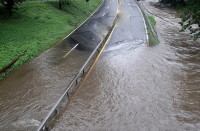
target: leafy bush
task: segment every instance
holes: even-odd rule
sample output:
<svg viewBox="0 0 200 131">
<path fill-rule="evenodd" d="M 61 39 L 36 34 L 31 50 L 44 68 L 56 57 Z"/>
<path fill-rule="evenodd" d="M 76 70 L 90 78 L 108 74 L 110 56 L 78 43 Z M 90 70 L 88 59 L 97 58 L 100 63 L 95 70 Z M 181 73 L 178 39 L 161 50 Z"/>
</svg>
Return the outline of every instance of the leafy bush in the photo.
<svg viewBox="0 0 200 131">
<path fill-rule="evenodd" d="M 6 8 L 10 17 L 12 14 L 12 9 L 13 9 L 15 4 L 25 1 L 26 0 L 0 0 L 0 4 L 4 6 L 5 10 Z"/>
<path fill-rule="evenodd" d="M 182 29 L 181 31 L 189 30 L 190 32 L 193 36 L 194 40 L 199 39 L 200 37 L 200 0 L 160 0 L 160 2 L 170 4 L 173 6 L 177 6 L 182 9 L 184 13 L 183 13 L 182 17 L 181 15 L 182 21 L 180 23 L 182 27 Z"/>
</svg>

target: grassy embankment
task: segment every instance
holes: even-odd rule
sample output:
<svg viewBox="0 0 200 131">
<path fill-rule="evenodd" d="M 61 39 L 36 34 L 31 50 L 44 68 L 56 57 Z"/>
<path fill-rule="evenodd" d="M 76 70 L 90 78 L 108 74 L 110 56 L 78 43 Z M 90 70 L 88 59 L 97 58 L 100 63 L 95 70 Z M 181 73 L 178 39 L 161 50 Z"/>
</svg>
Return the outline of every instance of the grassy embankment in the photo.
<svg viewBox="0 0 200 131">
<path fill-rule="evenodd" d="M 10 18 L 5 17 L 5 15 L 2 15 L 3 13 L 2 7 L 0 7 L 1 14 L 0 19 L 0 70 L 6 66 L 20 55 L 25 54 L 5 73 L 0 73 L 0 80 L 4 77 L 11 71 L 17 67 L 23 64 L 29 60 L 37 56 L 43 51 L 49 48 L 67 35 L 82 23 L 100 4 L 103 0 L 90 0 L 88 3 L 84 0 L 73 0 L 70 5 L 64 5 L 62 11 L 57 8 L 59 4 L 55 1 L 51 2 L 25 2 L 16 6 L 19 8 L 14 12 L 12 17 Z"/>
<path fill-rule="evenodd" d="M 146 20 L 147 25 L 146 23 L 148 32 L 149 40 L 150 45 L 154 45 L 158 44 L 158 41 L 156 37 L 155 39 L 155 35 L 154 37 L 153 32 L 150 26 Z M 156 21 L 153 16 L 148 16 L 148 18 L 152 27 L 154 28 L 156 24 Z"/>
</svg>

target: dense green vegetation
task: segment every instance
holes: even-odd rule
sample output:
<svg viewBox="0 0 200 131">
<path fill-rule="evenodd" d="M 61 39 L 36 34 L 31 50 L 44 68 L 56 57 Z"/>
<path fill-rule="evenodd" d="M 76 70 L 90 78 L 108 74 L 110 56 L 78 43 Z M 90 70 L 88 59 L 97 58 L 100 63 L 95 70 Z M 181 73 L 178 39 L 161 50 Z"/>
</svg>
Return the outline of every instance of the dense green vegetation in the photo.
<svg viewBox="0 0 200 131">
<path fill-rule="evenodd" d="M 15 5 L 15 4 L 25 1 L 23 0 L 0 0 L 0 2 L 1 6 L 5 8 L 7 10 L 9 17 L 12 15 L 12 11 Z"/>
<path fill-rule="evenodd" d="M 182 21 L 180 23 L 182 26 L 182 31 L 187 30 L 189 30 L 195 40 L 200 38 L 200 0 L 160 0 L 160 2 L 168 4 L 170 4 L 175 7 L 180 9 L 184 12 L 182 16 Z"/>
<path fill-rule="evenodd" d="M 0 16 L 0 70 L 7 65 L 19 56 L 19 55 L 24 54 L 12 67 L 10 70 L 12 70 L 18 66 L 19 66 L 36 56 L 43 51 L 49 48 L 68 34 L 84 21 L 99 5 L 103 0 L 92 0 L 88 2 L 81 0 L 74 0 L 69 4 L 63 5 L 62 10 L 58 10 L 58 2 L 54 1 L 48 2 L 26 2 L 15 5 L 17 9 L 13 10 L 12 16 L 8 17 L 4 8 L 0 6 L 1 15 Z M 1 79 L 6 73 L 0 75 Z"/>
</svg>

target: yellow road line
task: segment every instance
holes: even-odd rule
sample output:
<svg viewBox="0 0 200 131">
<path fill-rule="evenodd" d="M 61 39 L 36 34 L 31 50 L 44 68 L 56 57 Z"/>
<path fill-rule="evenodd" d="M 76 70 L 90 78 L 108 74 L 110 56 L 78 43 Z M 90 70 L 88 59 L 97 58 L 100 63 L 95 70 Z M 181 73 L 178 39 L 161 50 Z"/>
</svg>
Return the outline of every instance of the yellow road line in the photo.
<svg viewBox="0 0 200 131">
<path fill-rule="evenodd" d="M 70 54 L 78 45 L 77 43 L 70 51 L 63 56 L 63 58 L 64 58 Z"/>
<path fill-rule="evenodd" d="M 84 82 L 87 78 L 93 69 L 96 63 L 100 57 L 102 53 L 109 41 L 116 27 L 116 25 L 115 25 L 111 33 L 110 34 L 110 35 L 105 43 L 97 57 L 92 65 L 89 70 L 82 83 L 84 83 Z"/>
<path fill-rule="evenodd" d="M 92 71 L 95 65 L 100 57 L 102 53 L 109 41 L 117 25 L 115 24 L 110 34 L 101 50 L 95 60 L 92 65 L 89 69 L 89 70 L 85 76 L 80 84 L 80 86 L 79 84 L 75 92 L 72 96 L 72 97 L 66 107 L 67 110 L 69 104 L 76 98 L 76 96 L 85 82 Z M 116 17 L 118 15 L 119 11 L 116 13 Z M 119 4 L 118 5 L 119 7 Z"/>
<path fill-rule="evenodd" d="M 74 100 L 72 99 L 75 99 L 76 96 L 80 90 L 82 86 L 85 82 L 93 69 L 96 63 L 100 57 L 104 49 L 108 43 L 116 27 L 116 24 L 113 28 L 112 33 L 111 31 L 110 35 L 106 41 L 100 52 L 92 65 L 86 75 L 83 79 L 81 83 L 78 87 L 77 90 L 70 101 L 70 102 Z"/>
</svg>

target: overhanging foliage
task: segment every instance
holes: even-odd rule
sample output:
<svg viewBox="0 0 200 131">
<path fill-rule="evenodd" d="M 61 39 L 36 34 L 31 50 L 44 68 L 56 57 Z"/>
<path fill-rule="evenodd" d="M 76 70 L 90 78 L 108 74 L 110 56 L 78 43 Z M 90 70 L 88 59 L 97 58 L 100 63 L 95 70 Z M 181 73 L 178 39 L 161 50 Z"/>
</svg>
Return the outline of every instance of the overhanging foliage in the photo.
<svg viewBox="0 0 200 131">
<path fill-rule="evenodd" d="M 180 23 L 182 27 L 182 29 L 181 31 L 189 30 L 192 35 L 194 39 L 195 40 L 200 38 L 200 0 L 160 0 L 161 3 L 171 4 L 173 6 L 181 6 L 183 10 L 184 13 L 183 14 L 181 18 L 182 18 L 182 21 Z"/>
<path fill-rule="evenodd" d="M 0 5 L 6 8 L 9 14 L 10 17 L 12 14 L 12 9 L 13 9 L 15 4 L 25 1 L 26 0 L 0 0 Z"/>
</svg>

